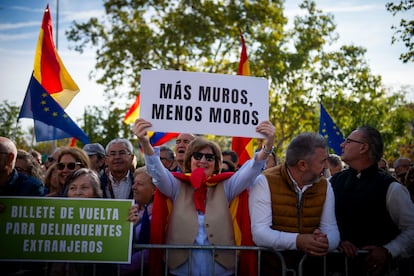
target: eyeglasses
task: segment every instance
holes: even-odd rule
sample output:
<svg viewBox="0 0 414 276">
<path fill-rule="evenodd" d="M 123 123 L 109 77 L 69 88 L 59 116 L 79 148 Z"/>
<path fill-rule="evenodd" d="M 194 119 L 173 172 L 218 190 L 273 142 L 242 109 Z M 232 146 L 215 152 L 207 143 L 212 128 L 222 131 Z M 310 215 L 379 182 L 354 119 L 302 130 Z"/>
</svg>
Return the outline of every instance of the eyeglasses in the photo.
<svg viewBox="0 0 414 276">
<path fill-rule="evenodd" d="M 52 157 L 47 157 L 47 161 L 49 162 L 53 162 L 56 160 Z"/>
<path fill-rule="evenodd" d="M 65 166 L 66 167 L 70 170 L 74 170 L 78 164 L 79 166 L 83 165 L 79 162 L 72 162 L 70 163 L 66 163 L 68 164 L 62 163 L 58 163 L 57 165 L 57 169 L 60 170 L 64 170 Z"/>
<path fill-rule="evenodd" d="M 363 144 L 367 144 L 364 142 L 360 141 L 349 138 L 346 138 L 345 141 L 345 143 L 349 144 L 353 142 L 356 143 Z"/>
<path fill-rule="evenodd" d="M 194 152 L 192 155 L 193 158 L 198 161 L 201 160 L 204 155 L 206 161 L 209 162 L 215 161 L 215 156 L 214 154 L 206 153 L 206 154 L 199 152 Z"/>
<path fill-rule="evenodd" d="M 123 150 L 119 151 L 112 151 L 108 153 L 108 156 L 113 157 L 117 156 L 118 155 L 122 157 L 125 156 L 130 155 L 131 153 L 127 151 Z"/>
</svg>

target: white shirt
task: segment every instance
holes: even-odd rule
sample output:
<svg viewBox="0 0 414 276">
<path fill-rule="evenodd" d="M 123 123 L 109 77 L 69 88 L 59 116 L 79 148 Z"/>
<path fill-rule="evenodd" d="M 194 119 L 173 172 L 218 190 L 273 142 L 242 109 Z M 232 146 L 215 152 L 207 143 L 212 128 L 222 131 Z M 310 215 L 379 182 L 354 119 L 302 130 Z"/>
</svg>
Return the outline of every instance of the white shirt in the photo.
<svg viewBox="0 0 414 276">
<path fill-rule="evenodd" d="M 258 246 L 270 247 L 275 250 L 298 250 L 296 243 L 296 240 L 299 233 L 292 233 L 275 230 L 271 228 L 272 222 L 272 217 L 271 198 L 270 191 L 267 179 L 264 175 L 259 175 L 256 179 L 254 184 L 249 193 L 249 207 L 253 240 Z M 329 242 L 329 251 L 336 249 L 340 241 L 339 232 L 336 221 L 335 212 L 335 200 L 333 190 L 329 181 L 328 180 L 327 186 L 326 197 L 322 211 L 319 229 L 326 234 Z M 305 185 L 301 190 L 297 185 L 295 181 L 294 182 L 296 187 L 295 191 L 300 195 L 313 184 Z"/>
<path fill-rule="evenodd" d="M 112 189 L 114 194 L 115 199 L 129 199 L 129 197 L 131 193 L 132 184 L 129 177 L 130 171 L 128 171 L 126 175 L 119 181 L 117 181 L 112 175 L 110 171 L 109 174 L 108 181 L 111 181 L 109 182 L 106 188 L 107 190 L 107 194 L 110 195 L 109 186 L 110 185 L 112 185 Z"/>
<path fill-rule="evenodd" d="M 407 257 L 414 254 L 414 204 L 411 200 L 409 192 L 405 186 L 397 182 L 392 182 L 387 190 L 386 199 L 386 206 L 392 220 L 398 227 L 401 232 L 396 238 L 385 245 L 384 246 L 391 254 L 394 257 L 400 256 Z"/>
</svg>

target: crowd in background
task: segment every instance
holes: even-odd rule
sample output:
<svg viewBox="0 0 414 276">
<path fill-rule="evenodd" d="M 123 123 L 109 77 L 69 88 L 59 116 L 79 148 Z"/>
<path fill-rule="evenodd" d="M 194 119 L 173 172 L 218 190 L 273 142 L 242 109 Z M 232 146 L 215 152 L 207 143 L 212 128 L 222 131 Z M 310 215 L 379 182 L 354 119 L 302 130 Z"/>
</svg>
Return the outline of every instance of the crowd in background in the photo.
<svg viewBox="0 0 414 276">
<path fill-rule="evenodd" d="M 414 209 L 414 167 L 411 159 L 399 156 L 390 166 L 383 156 L 383 144 L 380 134 L 369 128 L 357 128 L 341 145 L 342 155 L 329 154 L 327 145 L 322 137 L 316 134 L 304 133 L 293 139 L 284 158 L 278 157 L 273 150 L 275 127 L 268 122 L 262 122 L 256 130 L 265 136 L 264 146 L 255 152 L 253 158 L 244 164 L 239 164 L 237 153 L 229 149 L 221 149 L 215 142 L 187 133 L 182 133 L 176 138 L 174 147 L 163 146 L 154 148 L 150 145 L 146 130 L 152 124 L 140 118 L 133 127 L 144 155 L 145 165 L 138 167 L 133 146 L 129 140 L 121 138 L 114 139 L 104 146 L 98 143 L 86 144 L 83 148 L 71 147 L 58 147 L 45 158 L 37 151 L 17 149 L 13 141 L 5 137 L 0 137 L 0 196 L 31 196 L 124 199 L 134 199 L 135 204 L 129 211 L 128 220 L 134 224 L 133 243 L 149 244 L 153 232 L 149 229 L 152 219 L 161 212 L 157 209 L 163 197 L 174 205 L 166 233 L 160 233 L 160 241 L 172 244 L 206 245 L 210 244 L 241 245 L 235 239 L 231 212 L 218 212 L 223 208 L 229 207 L 235 197 L 242 204 L 242 197 L 246 191 L 251 219 L 252 245 L 258 245 L 278 250 L 292 250 L 314 257 L 323 256 L 334 250 L 339 250 L 349 256 L 356 256 L 357 249 L 366 249 L 370 252 L 375 252 L 356 265 L 360 271 L 374 275 L 387 275 L 386 266 L 392 264 L 393 259 L 410 256 L 414 251 L 414 237 L 404 237 L 405 231 L 414 231 L 413 214 L 402 213 L 394 206 L 401 206 L 401 197 L 411 198 L 412 202 L 405 202 L 405 211 Z M 167 263 L 170 275 L 187 275 L 189 267 L 203 275 L 211 275 L 212 269 L 219 275 L 232 275 L 235 265 L 233 257 L 223 252 L 216 252 L 214 269 L 211 265 L 211 252 L 195 250 L 189 260 L 188 252 L 175 252 Z M 55 263 L 43 265 L 32 263 L 7 262 L 4 270 L 7 276 L 20 271 L 24 275 L 35 275 L 40 271 L 49 275 L 92 275 L 90 263 Z M 131 264 L 121 266 L 120 275 L 132 275 L 141 270 L 141 257 L 144 256 L 145 272 L 149 273 L 149 250 L 136 250 L 133 255 Z M 387 227 L 384 236 L 371 234 L 363 229 L 357 234 L 346 225 L 353 219 L 361 224 L 351 227 L 365 227 L 370 231 L 375 227 Z M 99 275 L 113 275 L 117 273 L 113 265 L 101 265 Z M 349 212 L 359 208 L 368 209 L 359 215 L 351 218 Z M 374 225 L 370 226 L 364 223 L 365 215 L 373 218 Z M 299 226 L 293 221 L 295 217 L 304 221 Z M 273 257 L 266 254 L 264 265 Z M 288 255 L 287 260 L 294 260 L 296 256 Z M 304 212 L 296 215 L 297 208 Z M 350 200 L 361 205 L 351 205 Z M 4 207 L 0 205 L 0 214 Z"/>
</svg>

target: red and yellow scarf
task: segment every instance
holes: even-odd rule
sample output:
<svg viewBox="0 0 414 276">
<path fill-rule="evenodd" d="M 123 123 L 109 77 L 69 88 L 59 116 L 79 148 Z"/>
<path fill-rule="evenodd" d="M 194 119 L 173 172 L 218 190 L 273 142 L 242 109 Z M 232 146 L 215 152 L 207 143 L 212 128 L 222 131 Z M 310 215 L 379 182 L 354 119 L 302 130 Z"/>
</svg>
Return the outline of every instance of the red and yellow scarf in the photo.
<svg viewBox="0 0 414 276">
<path fill-rule="evenodd" d="M 235 173 L 229 172 L 223 173 L 207 177 L 203 168 L 195 169 L 191 174 L 173 173 L 174 177 L 186 183 L 191 184 L 194 189 L 194 200 L 197 210 L 204 214 L 207 190 L 207 187 L 214 187 L 219 183 L 231 177 Z M 234 198 L 230 204 L 230 210 L 233 221 L 233 225 L 236 245 L 249 246 L 254 246 L 251 233 L 249 212 L 248 207 L 248 191 L 244 190 L 241 194 Z M 150 244 L 165 244 L 169 216 L 171 212 L 172 206 L 171 200 L 164 195 L 157 189 L 154 198 L 151 225 Z M 239 257 L 239 275 L 257 275 L 257 257 L 255 251 L 245 250 L 241 250 Z M 163 251 L 158 249 L 153 249 L 150 253 L 150 275 L 163 275 L 162 269 Z"/>
</svg>

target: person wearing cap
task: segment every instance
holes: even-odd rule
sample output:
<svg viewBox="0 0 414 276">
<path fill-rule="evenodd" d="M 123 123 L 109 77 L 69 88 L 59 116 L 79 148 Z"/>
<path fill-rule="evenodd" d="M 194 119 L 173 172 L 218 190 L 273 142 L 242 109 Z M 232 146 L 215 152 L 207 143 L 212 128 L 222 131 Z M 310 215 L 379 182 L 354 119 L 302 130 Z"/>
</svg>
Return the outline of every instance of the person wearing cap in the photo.
<svg viewBox="0 0 414 276">
<path fill-rule="evenodd" d="M 404 184 L 406 174 L 409 169 L 412 165 L 412 163 L 411 159 L 404 157 L 399 157 L 399 158 L 395 160 L 393 165 L 395 174 L 395 178 L 401 183 Z"/>
<path fill-rule="evenodd" d="M 97 172 L 100 176 L 103 174 L 105 165 L 105 157 L 106 155 L 104 147 L 101 144 L 97 143 L 90 143 L 92 144 L 88 144 L 84 145 L 83 149 L 87 154 L 89 157 L 91 165 L 91 169 L 92 169 Z"/>
</svg>

